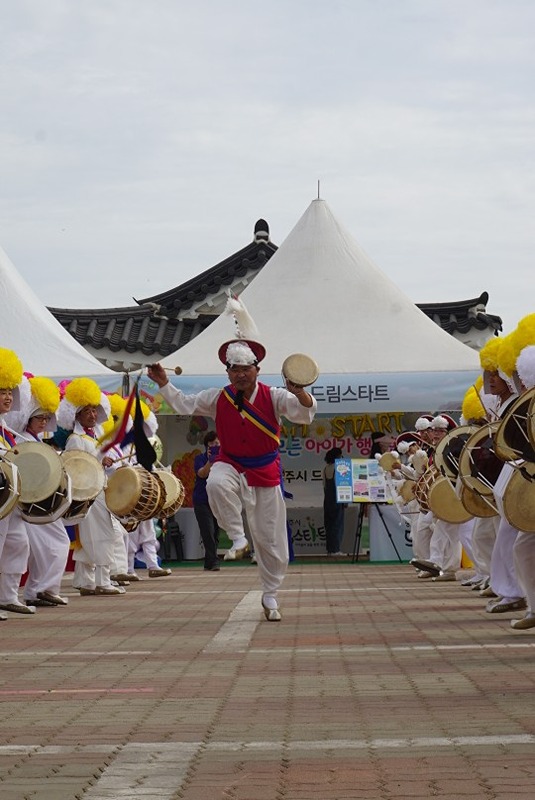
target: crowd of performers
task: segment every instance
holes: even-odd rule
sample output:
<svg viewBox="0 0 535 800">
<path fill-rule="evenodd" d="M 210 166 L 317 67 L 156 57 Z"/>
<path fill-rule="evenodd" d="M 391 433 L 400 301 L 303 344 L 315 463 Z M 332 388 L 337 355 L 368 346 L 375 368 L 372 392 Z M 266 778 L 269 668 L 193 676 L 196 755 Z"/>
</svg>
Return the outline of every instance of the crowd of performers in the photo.
<svg viewBox="0 0 535 800">
<path fill-rule="evenodd" d="M 120 596 L 131 582 L 140 580 L 134 569 L 135 556 L 141 551 L 150 577 L 164 577 L 172 572 L 161 567 L 157 555 L 158 542 L 152 519 L 141 522 L 128 532 L 117 516 L 109 511 L 104 488 L 111 475 L 122 465 L 136 463 L 136 454 L 131 443 L 123 451 L 117 443 L 104 453 L 102 443 L 124 413 L 127 400 L 116 394 L 106 395 L 91 378 L 76 378 L 59 388 L 50 378 L 23 374 L 23 366 L 15 352 L 0 347 L 0 609 L 18 615 L 34 615 L 37 607 L 67 606 L 68 600 L 59 592 L 72 546 L 74 563 L 73 587 L 84 596 Z M 71 469 L 78 470 L 78 481 L 89 490 L 90 502 L 77 509 L 71 494 L 71 481 L 63 467 L 59 451 L 71 459 Z M 143 424 L 147 436 L 155 436 L 157 428 L 156 418 L 147 405 L 142 403 Z M 24 493 L 18 493 L 22 473 L 24 477 Z M 1 612 L 1 620 L 9 618 Z M 21 590 L 22 575 L 26 578 Z"/>
<path fill-rule="evenodd" d="M 422 415 L 416 422 L 413 431 L 405 431 L 397 438 L 395 451 L 380 457 L 392 495 L 401 515 L 410 526 L 414 556 L 411 563 L 418 579 L 432 583 L 457 580 L 464 552 L 473 565 L 475 574 L 461 580 L 461 584 L 486 599 L 485 611 L 490 614 L 514 613 L 510 626 L 517 631 L 535 627 L 535 399 L 535 313 L 522 319 L 515 330 L 509 336 L 492 338 L 480 351 L 482 374 L 466 392 L 459 425 L 448 415 Z"/>
</svg>

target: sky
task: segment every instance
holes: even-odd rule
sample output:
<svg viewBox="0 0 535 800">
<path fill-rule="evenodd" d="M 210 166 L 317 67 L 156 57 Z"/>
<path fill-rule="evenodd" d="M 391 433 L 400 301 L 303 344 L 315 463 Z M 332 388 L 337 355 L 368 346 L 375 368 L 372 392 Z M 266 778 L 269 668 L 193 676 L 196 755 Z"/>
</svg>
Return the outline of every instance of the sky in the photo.
<svg viewBox="0 0 535 800">
<path fill-rule="evenodd" d="M 0 246 L 47 306 L 80 308 L 124 306 L 179 285 L 250 243 L 257 218 L 267 219 L 273 243 L 280 245 L 319 192 L 334 214 L 377 265 L 416 303 L 466 300 L 489 291 L 488 312 L 502 317 L 506 334 L 526 314 L 535 312 L 535 4 L 530 0 L 258 0 L 93 0 L 87 4 L 76 0 L 0 1 Z"/>
</svg>

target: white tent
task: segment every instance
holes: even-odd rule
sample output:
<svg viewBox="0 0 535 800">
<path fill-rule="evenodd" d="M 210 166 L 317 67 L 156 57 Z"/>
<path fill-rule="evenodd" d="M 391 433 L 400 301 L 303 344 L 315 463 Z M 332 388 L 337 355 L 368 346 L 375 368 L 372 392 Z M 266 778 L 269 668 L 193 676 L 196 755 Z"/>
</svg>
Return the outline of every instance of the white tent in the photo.
<svg viewBox="0 0 535 800">
<path fill-rule="evenodd" d="M 1 300 L 0 323 L 0 346 L 15 351 L 22 363 L 25 371 L 54 378 L 70 378 L 80 376 L 94 377 L 107 375 L 119 377 L 116 373 L 104 366 L 71 337 L 49 311 L 18 272 L 2 248 L 0 246 L 0 296 Z"/>
<path fill-rule="evenodd" d="M 261 365 L 262 375 L 279 376 L 284 359 L 292 353 L 300 352 L 312 356 L 318 363 L 322 377 L 335 376 L 345 386 L 356 381 L 383 385 L 387 375 L 398 406 L 421 408 L 435 402 L 440 406 L 440 393 L 453 386 L 457 402 L 460 389 L 469 386 L 479 371 L 478 354 L 447 333 L 425 315 L 371 260 L 337 221 L 324 200 L 314 200 L 272 258 L 241 296 L 259 331 L 259 340 L 266 346 L 267 354 Z M 185 376 L 219 376 L 223 368 L 217 357 L 218 346 L 235 335 L 232 317 L 222 314 L 204 331 L 185 346 L 162 360 L 165 367 L 181 366 Z M 437 393 L 423 402 L 416 389 L 424 374 L 427 391 L 433 382 Z M 406 386 L 409 374 L 413 391 L 405 393 L 405 402 L 400 403 L 400 393 Z M 437 384 L 435 374 L 442 376 Z"/>
</svg>

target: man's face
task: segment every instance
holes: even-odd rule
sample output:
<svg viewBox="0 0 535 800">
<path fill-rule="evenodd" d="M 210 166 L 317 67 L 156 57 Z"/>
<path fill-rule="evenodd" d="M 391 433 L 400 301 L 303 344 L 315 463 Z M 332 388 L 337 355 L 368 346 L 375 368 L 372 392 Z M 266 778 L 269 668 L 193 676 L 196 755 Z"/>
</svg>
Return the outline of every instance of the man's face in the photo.
<svg viewBox="0 0 535 800">
<path fill-rule="evenodd" d="M 488 377 L 488 385 L 489 383 L 490 394 L 500 396 L 509 391 L 507 384 L 500 376 L 498 372 L 489 372 Z"/>
<path fill-rule="evenodd" d="M 435 446 L 445 437 L 448 432 L 446 428 L 432 428 L 428 430 L 430 430 L 431 436 L 431 443 Z"/>
<path fill-rule="evenodd" d="M 79 410 L 76 416 L 77 421 L 85 428 L 94 428 L 97 421 L 97 417 L 98 407 L 94 406 L 86 406 Z"/>
<path fill-rule="evenodd" d="M 6 413 L 11 409 L 13 401 L 13 394 L 11 389 L 0 388 L 0 414 Z"/>
<path fill-rule="evenodd" d="M 257 376 L 259 369 L 256 365 L 233 365 L 227 368 L 227 374 L 232 386 L 238 391 L 243 391 L 246 396 L 251 394 L 255 388 Z"/>
</svg>

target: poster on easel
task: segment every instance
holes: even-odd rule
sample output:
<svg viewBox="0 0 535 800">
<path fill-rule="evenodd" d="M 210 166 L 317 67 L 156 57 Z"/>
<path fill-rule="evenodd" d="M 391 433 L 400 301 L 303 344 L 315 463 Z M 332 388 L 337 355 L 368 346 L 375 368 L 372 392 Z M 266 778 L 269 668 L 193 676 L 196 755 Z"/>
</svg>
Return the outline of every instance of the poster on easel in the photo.
<svg viewBox="0 0 535 800">
<path fill-rule="evenodd" d="M 381 503 L 390 502 L 384 473 L 376 459 L 338 459 L 335 463 L 335 483 L 338 503 Z"/>
</svg>

